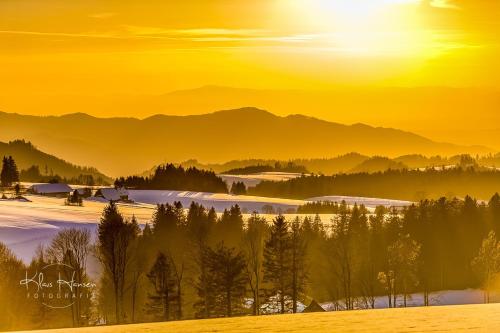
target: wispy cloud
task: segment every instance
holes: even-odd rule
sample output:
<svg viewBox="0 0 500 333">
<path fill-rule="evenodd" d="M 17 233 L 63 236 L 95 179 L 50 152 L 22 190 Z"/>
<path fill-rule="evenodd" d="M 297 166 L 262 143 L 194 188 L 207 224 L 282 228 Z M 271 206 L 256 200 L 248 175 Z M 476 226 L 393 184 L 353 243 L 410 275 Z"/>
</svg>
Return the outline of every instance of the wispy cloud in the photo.
<svg viewBox="0 0 500 333">
<path fill-rule="evenodd" d="M 186 40 L 196 42 L 227 42 L 250 41 L 259 41 L 290 42 L 305 41 L 313 39 L 315 35 L 307 34 L 280 34 L 269 30 L 253 29 L 231 29 L 209 28 L 183 29 L 164 29 L 155 27 L 125 26 L 128 33 L 141 38 L 155 38 L 159 39 L 164 38 L 180 40 Z"/>
<path fill-rule="evenodd" d="M 159 40 L 185 42 L 227 43 L 232 42 L 250 42 L 254 41 L 273 42 L 287 43 L 308 41 L 316 39 L 319 35 L 309 34 L 281 34 L 267 30 L 247 29 L 224 29 L 208 28 L 186 29 L 166 29 L 155 27 L 129 26 L 123 26 L 122 29 L 104 33 L 77 33 L 55 32 L 30 31 L 14 30 L 0 30 L 0 34 L 23 35 L 46 37 L 84 38 L 109 39 L 138 40 Z"/>
<path fill-rule="evenodd" d="M 107 34 L 87 33 L 74 33 L 52 32 L 31 31 L 15 30 L 0 30 L 0 34 L 23 35 L 43 36 L 52 37 L 61 37 L 80 38 L 78 37 L 85 38 L 121 38 L 118 36 L 111 35 Z"/>
</svg>

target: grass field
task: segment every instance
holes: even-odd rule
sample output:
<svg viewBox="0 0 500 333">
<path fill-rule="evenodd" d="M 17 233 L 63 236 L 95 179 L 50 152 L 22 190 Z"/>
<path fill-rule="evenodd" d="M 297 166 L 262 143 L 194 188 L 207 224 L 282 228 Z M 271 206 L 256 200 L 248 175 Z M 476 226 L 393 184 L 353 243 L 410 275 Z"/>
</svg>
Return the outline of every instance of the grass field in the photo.
<svg viewBox="0 0 500 333">
<path fill-rule="evenodd" d="M 491 304 L 487 305 L 477 305 L 406 308 L 339 312 L 251 317 L 244 317 L 224 319 L 198 320 L 164 323 L 137 324 L 122 326 L 108 326 L 88 328 L 38 331 L 48 333 L 116 333 L 120 332 L 135 333 L 154 333 L 173 332 L 177 333 L 198 332 L 228 332 L 237 333 L 256 332 L 260 333 L 269 332 L 372 332 L 380 333 L 391 332 L 500 332 L 500 304 Z"/>
</svg>

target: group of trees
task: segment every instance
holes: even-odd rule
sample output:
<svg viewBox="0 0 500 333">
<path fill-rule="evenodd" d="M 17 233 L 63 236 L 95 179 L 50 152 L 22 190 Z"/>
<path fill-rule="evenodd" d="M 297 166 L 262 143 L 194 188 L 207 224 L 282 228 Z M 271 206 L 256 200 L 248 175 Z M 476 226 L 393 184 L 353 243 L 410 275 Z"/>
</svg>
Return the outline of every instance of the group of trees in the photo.
<svg viewBox="0 0 500 333">
<path fill-rule="evenodd" d="M 186 169 L 181 166 L 176 166 L 173 164 L 167 164 L 157 167 L 153 175 L 149 177 L 135 176 L 130 176 L 126 178 L 120 178 L 115 181 L 115 187 L 124 187 L 138 189 L 165 190 L 175 190 L 198 191 L 206 192 L 227 193 L 228 191 L 227 184 L 212 171 L 202 170 L 192 167 Z"/>
<path fill-rule="evenodd" d="M 258 159 L 240 160 L 234 160 L 219 164 L 203 164 L 196 160 L 190 160 L 180 163 L 185 167 L 193 166 L 202 169 L 208 169 L 213 170 L 218 173 L 231 174 L 245 174 L 270 171 L 281 171 L 303 173 L 309 173 L 329 175 L 341 173 L 357 173 L 361 171 L 370 172 L 370 173 L 384 171 L 389 168 L 396 169 L 422 169 L 435 167 L 439 168 L 445 166 L 464 166 L 463 160 L 468 158 L 476 167 L 483 168 L 500 167 L 500 153 L 480 156 L 457 155 L 448 157 L 436 155 L 437 156 L 425 156 L 418 154 L 412 154 L 391 158 L 380 156 L 368 156 L 354 152 L 330 158 L 294 159 L 286 161 Z M 273 170 L 273 166 L 278 163 L 286 168 L 289 163 L 298 168 L 280 170 Z"/>
<path fill-rule="evenodd" d="M 266 172 L 278 172 L 301 173 L 308 173 L 308 171 L 303 165 L 298 165 L 291 161 L 284 163 L 277 161 L 273 164 L 261 164 L 251 165 L 243 167 L 231 169 L 226 171 L 222 172 L 223 174 L 238 175 L 245 175 Z"/>
<path fill-rule="evenodd" d="M 4 156 L 2 162 L 2 167 L 0 175 L 0 182 L 2 187 L 11 187 L 14 183 L 19 182 L 19 174 L 16 163 L 12 157 L 13 156 Z"/>
<path fill-rule="evenodd" d="M 73 205 L 82 206 L 83 204 L 83 199 L 78 190 L 74 190 L 73 192 L 69 194 L 65 201 L 65 205 Z"/>
<path fill-rule="evenodd" d="M 238 181 L 240 182 L 233 182 L 230 191 L 230 193 L 236 195 L 246 195 L 247 191 L 246 184 L 245 186 L 244 182 Z"/>
<path fill-rule="evenodd" d="M 97 254 L 104 270 L 101 280 L 99 313 L 106 321 L 119 323 L 149 320 L 176 320 L 186 318 L 208 318 L 241 315 L 248 313 L 258 314 L 275 309 L 279 312 L 297 312 L 299 301 L 303 300 L 307 278 L 305 230 L 298 219 L 290 224 L 282 216 L 278 216 L 271 225 L 255 213 L 245 222 L 238 206 L 225 211 L 218 217 L 214 210 L 192 203 L 187 212 L 178 201 L 173 205 L 158 205 L 150 222 L 141 232 L 134 218 L 128 222 L 119 212 L 116 205 L 112 203 L 105 209 L 98 231 Z"/>
<path fill-rule="evenodd" d="M 94 178 L 94 176 L 90 174 L 80 174 L 80 175 L 68 178 L 66 177 L 62 177 L 47 170 L 42 174 L 38 165 L 32 165 L 32 166 L 20 172 L 20 179 L 27 182 L 52 183 L 63 183 L 79 185 L 93 186 L 98 184 L 100 185 L 104 185 L 107 183 L 100 177 Z"/>
<path fill-rule="evenodd" d="M 478 170 L 473 167 L 464 168 L 459 167 L 443 170 L 431 169 L 423 170 L 390 170 L 374 173 L 338 174 L 331 176 L 317 175 L 305 176 L 281 182 L 264 181 L 248 189 L 248 194 L 252 195 L 299 199 L 330 195 L 339 195 L 372 197 L 419 201 L 424 199 L 445 197 L 452 198 L 456 196 L 463 197 L 469 195 L 479 198 L 487 198 L 500 189 L 500 171 L 495 169 L 487 170 Z"/>
<path fill-rule="evenodd" d="M 63 177 L 48 171 L 47 166 L 43 176 L 38 165 L 33 165 L 26 169 L 19 171 L 16 162 L 12 156 L 4 156 L 3 158 L 0 179 L 2 187 L 9 187 L 20 181 L 30 182 L 51 183 L 63 183 L 93 186 L 97 184 L 105 185 L 107 183 L 100 177 L 94 180 L 94 176 L 90 174 L 81 174 L 78 176 L 69 178 Z"/>
<path fill-rule="evenodd" d="M 337 214 L 339 211 L 339 203 L 330 201 L 317 201 L 313 202 L 307 202 L 303 205 L 299 206 L 297 209 L 297 214 Z"/>
<path fill-rule="evenodd" d="M 96 317 L 90 296 L 76 297 L 71 298 L 69 306 L 60 308 L 48 307 L 42 303 L 49 302 L 48 296 L 42 301 L 42 293 L 48 293 L 48 289 L 53 290 L 58 289 L 54 282 L 61 278 L 69 281 L 73 278 L 76 283 L 72 285 L 74 295 L 86 295 L 82 284 L 91 283 L 87 271 L 87 261 L 91 255 L 92 247 L 90 229 L 66 229 L 59 232 L 48 246 L 40 246 L 30 264 L 26 265 L 13 254 L 4 244 L 0 243 L 0 303 L 4 312 L 0 318 L 0 330 L 56 328 L 60 327 L 81 326 L 95 323 Z M 34 276 L 40 283 L 45 281 L 45 285 L 39 292 L 40 301 L 35 300 L 33 294 L 29 295 L 20 282 L 24 278 Z M 62 268 L 61 275 L 45 268 L 56 263 L 60 263 Z M 41 272 L 45 273 L 42 280 L 38 280 L 40 276 L 33 275 Z M 36 287 L 32 287 L 31 292 L 36 291 Z"/>
<path fill-rule="evenodd" d="M 30 182 L 45 182 L 57 176 L 62 182 L 66 182 L 62 179 L 72 180 L 78 180 L 82 174 L 85 177 L 91 176 L 96 185 L 108 185 L 112 180 L 108 177 L 100 172 L 96 168 L 90 167 L 84 167 L 75 165 L 39 150 L 30 142 L 23 140 L 16 140 L 6 143 L 0 142 L 0 156 L 11 156 L 16 160 L 18 168 L 20 171 L 20 177 L 21 181 Z M 91 185 L 84 182 L 80 182 L 77 184 L 87 185 Z M 67 183 L 76 184 L 73 181 Z"/>
<path fill-rule="evenodd" d="M 500 241 L 497 240 L 495 231 L 491 231 L 483 241 L 478 256 L 474 258 L 472 265 L 473 269 L 477 272 L 483 282 L 484 298 L 485 304 L 490 302 L 491 291 L 496 288 L 498 289 L 499 276 L 498 275 L 500 271 Z"/>
<path fill-rule="evenodd" d="M 80 279 L 87 280 L 86 261 L 91 249 L 101 268 L 97 297 L 91 301 L 85 300 L 71 307 L 57 323 L 76 326 L 89 325 L 96 322 L 117 323 L 176 320 L 188 318 L 209 318 L 240 315 L 295 312 L 313 299 L 319 302 L 331 301 L 335 310 L 345 310 L 376 307 L 376 298 L 384 297 L 389 307 L 406 306 L 413 293 L 423 293 L 425 305 L 430 305 L 433 291 L 484 287 L 486 303 L 500 270 L 500 244 L 494 236 L 500 234 L 500 197 L 497 193 L 486 204 L 470 198 L 429 200 L 401 209 L 388 209 L 381 206 L 370 212 L 364 206 L 337 204 L 335 216 L 328 221 L 322 221 L 319 215 L 287 219 L 279 214 L 271 222 L 254 213 L 245 220 L 237 205 L 219 214 L 194 202 L 187 210 L 180 203 L 157 205 L 150 222 L 141 229 L 134 217 L 127 219 L 120 212 L 116 204 L 110 203 L 104 210 L 98 227 L 96 244 L 91 247 L 89 235 L 83 231 L 66 230 L 57 236 L 47 249 L 42 249 L 28 267 L 33 269 L 49 262 L 65 262 L 77 268 Z M 23 328 L 49 327 L 56 312 L 48 309 L 25 304 L 23 293 L 16 295 L 16 289 L 7 285 L 26 269 L 4 246 L 0 246 L 0 302 L 12 304 L 8 318 L 0 322 L 1 329 L 24 322 Z M 24 311 L 15 312 L 24 306 L 31 311 L 31 322 Z"/>
</svg>

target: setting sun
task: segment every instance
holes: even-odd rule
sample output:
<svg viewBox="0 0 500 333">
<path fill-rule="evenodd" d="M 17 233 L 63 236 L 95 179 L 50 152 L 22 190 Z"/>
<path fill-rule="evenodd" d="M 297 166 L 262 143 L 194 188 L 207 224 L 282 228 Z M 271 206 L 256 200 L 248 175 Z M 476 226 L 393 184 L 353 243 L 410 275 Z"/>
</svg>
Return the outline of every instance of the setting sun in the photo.
<svg viewBox="0 0 500 333">
<path fill-rule="evenodd" d="M 422 23 L 419 10 L 420 2 L 415 0 L 376 0 L 368 1 L 364 0 L 356 1 L 341 0 L 337 1 L 319 0 L 308 1 L 301 0 L 294 2 L 294 13 L 290 19 L 299 21 L 304 20 L 305 24 L 321 32 L 321 39 L 324 47 L 328 47 L 338 52 L 359 56 L 389 56 L 393 57 L 404 56 L 430 56 L 432 49 L 432 36 Z"/>
</svg>

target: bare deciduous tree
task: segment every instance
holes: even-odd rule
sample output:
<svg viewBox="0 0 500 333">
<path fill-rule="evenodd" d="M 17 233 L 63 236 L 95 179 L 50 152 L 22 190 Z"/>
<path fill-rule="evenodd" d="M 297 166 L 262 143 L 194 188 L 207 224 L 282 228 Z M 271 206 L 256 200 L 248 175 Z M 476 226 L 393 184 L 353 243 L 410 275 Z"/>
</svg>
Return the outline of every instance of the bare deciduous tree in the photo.
<svg viewBox="0 0 500 333">
<path fill-rule="evenodd" d="M 246 268 L 249 286 L 251 290 L 253 298 L 253 315 L 260 315 L 261 298 L 263 274 L 264 246 L 265 241 L 269 232 L 266 219 L 257 216 L 259 215 L 255 213 L 249 218 L 246 231 L 243 242 L 243 246 L 246 254 L 247 262 L 247 268 Z"/>
<path fill-rule="evenodd" d="M 77 283 L 74 288 L 74 295 L 80 295 L 81 291 L 79 284 L 87 280 L 86 270 L 87 266 L 87 260 L 89 255 L 91 238 L 89 229 L 81 229 L 71 228 L 62 230 L 55 236 L 47 250 L 47 254 L 50 260 L 70 266 L 70 268 L 66 269 L 67 278 L 73 278 Z M 72 307 L 73 326 L 81 326 L 84 313 L 84 306 L 82 297 L 77 297 Z"/>
</svg>

